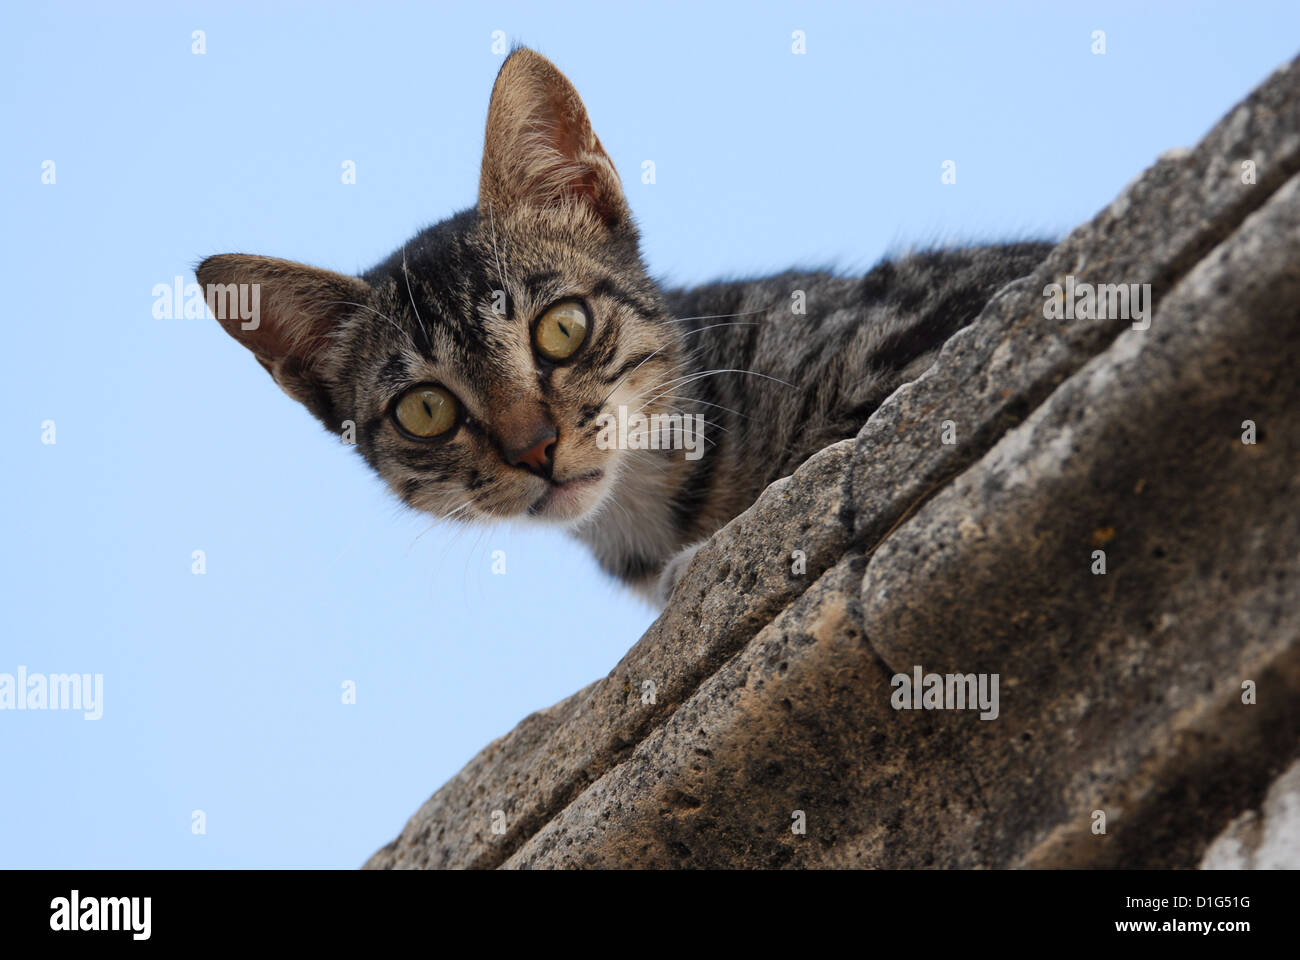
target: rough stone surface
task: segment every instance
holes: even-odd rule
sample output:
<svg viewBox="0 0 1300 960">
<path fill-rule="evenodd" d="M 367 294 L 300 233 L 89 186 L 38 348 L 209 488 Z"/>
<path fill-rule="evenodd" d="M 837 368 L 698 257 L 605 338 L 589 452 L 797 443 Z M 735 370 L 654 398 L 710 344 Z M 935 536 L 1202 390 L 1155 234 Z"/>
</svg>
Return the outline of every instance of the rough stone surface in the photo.
<svg viewBox="0 0 1300 960">
<path fill-rule="evenodd" d="M 432 796 L 367 867 L 862 867 L 1297 866 L 1300 732 L 1300 60 L 1279 70 L 1190 150 L 1165 154 L 1095 218 L 1061 243 L 1034 275 L 1005 288 L 923 377 L 889 397 L 855 439 L 826 448 L 700 549 L 664 613 L 611 673 L 494 741 Z M 1154 310 L 1148 330 L 1127 319 L 1046 319 L 1044 287 L 1069 277 L 1096 284 L 1150 284 Z M 922 672 L 998 676 L 999 716 L 984 721 L 977 710 L 894 710 L 892 676 Z M 807 554 L 806 572 L 791 572 L 794 550 Z M 1243 161 L 1253 161 L 1255 183 L 1242 183 Z M 1256 444 L 1243 443 L 1244 421 L 1254 422 Z M 493 833 L 493 811 L 504 814 L 505 832 Z"/>
</svg>

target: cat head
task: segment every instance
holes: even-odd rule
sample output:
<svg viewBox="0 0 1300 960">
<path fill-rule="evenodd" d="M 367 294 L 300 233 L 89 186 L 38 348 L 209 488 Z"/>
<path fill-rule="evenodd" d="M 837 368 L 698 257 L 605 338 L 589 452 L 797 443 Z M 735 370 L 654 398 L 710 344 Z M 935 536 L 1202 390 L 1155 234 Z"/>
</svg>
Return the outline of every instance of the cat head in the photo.
<svg viewBox="0 0 1300 960">
<path fill-rule="evenodd" d="M 637 233 L 613 163 L 594 134 L 581 100 L 568 80 L 543 56 L 521 48 L 508 57 L 495 82 L 489 107 L 477 206 L 421 232 L 374 269 L 357 278 L 265 256 L 210 256 L 196 271 L 213 313 L 229 333 L 249 349 L 285 392 L 305 405 L 328 429 L 350 439 L 397 495 L 414 508 L 460 519 L 525 517 L 571 525 L 596 516 L 620 482 L 646 453 L 599 442 L 603 413 L 650 402 L 643 414 L 670 408 L 663 395 L 681 360 L 677 336 L 640 258 Z M 238 294 L 255 310 L 236 310 Z"/>
</svg>

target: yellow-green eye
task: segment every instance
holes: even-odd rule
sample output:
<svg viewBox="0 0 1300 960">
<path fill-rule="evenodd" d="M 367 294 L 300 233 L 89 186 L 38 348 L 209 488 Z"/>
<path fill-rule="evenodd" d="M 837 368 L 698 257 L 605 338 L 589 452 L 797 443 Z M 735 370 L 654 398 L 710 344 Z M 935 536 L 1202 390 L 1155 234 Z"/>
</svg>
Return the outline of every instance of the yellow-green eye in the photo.
<svg viewBox="0 0 1300 960">
<path fill-rule="evenodd" d="M 457 417 L 456 399 L 445 389 L 435 386 L 417 386 L 407 391 L 398 401 L 394 409 L 394 416 L 398 424 L 409 434 L 423 438 L 431 438 L 445 433 L 455 425 Z"/>
<path fill-rule="evenodd" d="M 583 305 L 575 301 L 566 301 L 549 308 L 536 323 L 533 335 L 537 350 L 548 360 L 563 361 L 573 356 L 585 339 L 589 323 L 588 313 Z"/>
</svg>

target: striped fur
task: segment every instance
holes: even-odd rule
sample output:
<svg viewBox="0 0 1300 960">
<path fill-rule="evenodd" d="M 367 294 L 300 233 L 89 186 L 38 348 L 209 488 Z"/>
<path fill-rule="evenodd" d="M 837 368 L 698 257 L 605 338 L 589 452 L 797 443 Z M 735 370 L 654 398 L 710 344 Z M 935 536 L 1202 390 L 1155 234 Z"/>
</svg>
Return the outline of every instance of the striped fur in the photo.
<svg viewBox="0 0 1300 960">
<path fill-rule="evenodd" d="M 254 332 L 225 322 L 291 396 L 305 404 L 330 430 L 345 435 L 353 423 L 357 448 L 398 497 L 415 509 L 464 523 L 517 518 L 560 524 L 589 546 L 604 570 L 650 597 L 662 600 L 695 545 L 751 504 L 765 486 L 829 443 L 852 436 L 886 395 L 925 369 L 942 343 L 973 318 L 1000 286 L 1031 271 L 1051 246 L 1033 243 L 925 252 L 881 264 L 862 277 L 803 272 L 667 292 L 650 280 L 639 253 L 638 236 L 612 163 L 592 131 L 576 91 L 547 60 L 525 49 L 509 57 L 493 87 L 478 205 L 423 231 L 358 279 L 266 257 L 231 255 L 209 258 L 197 269 L 200 284 L 259 283 L 262 319 Z M 682 450 L 600 449 L 600 415 L 622 407 L 645 414 L 680 412 L 705 416 L 705 453 L 689 460 Z M 393 423 L 393 403 L 409 386 L 438 383 L 458 399 L 462 416 L 449 435 L 421 442 L 406 435 Z M 586 340 L 570 363 L 550 364 L 533 348 L 532 325 L 550 305 L 576 297 L 592 317 Z M 550 425 L 557 436 L 547 474 L 511 464 L 510 449 L 539 424 Z M 790 309 L 795 291 L 803 291 L 805 314 Z"/>
</svg>

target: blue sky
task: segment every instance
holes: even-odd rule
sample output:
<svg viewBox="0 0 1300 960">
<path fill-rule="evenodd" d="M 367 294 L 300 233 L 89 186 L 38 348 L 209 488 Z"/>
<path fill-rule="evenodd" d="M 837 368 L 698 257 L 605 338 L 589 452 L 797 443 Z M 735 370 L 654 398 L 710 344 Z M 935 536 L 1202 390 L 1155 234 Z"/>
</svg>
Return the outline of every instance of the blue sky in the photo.
<svg viewBox="0 0 1300 960">
<path fill-rule="evenodd" d="M 541 50 L 574 80 L 623 179 L 655 275 L 678 284 L 826 263 L 853 272 L 908 244 L 1060 235 L 1093 215 L 1164 149 L 1194 144 L 1232 104 L 1297 51 L 1298 3 L 808 4 L 217 4 L 24 4 L 6 11 L 0 46 L 6 341 L 0 360 L 3 531 L 0 671 L 103 674 L 103 718 L 67 711 L 0 711 L 0 865 L 107 866 L 356 865 L 395 835 L 421 802 L 494 736 L 609 671 L 654 615 L 601 576 L 581 548 L 553 530 L 435 528 L 388 495 L 355 453 L 324 433 L 212 319 L 155 319 L 152 292 L 210 254 L 235 251 L 283 256 L 350 273 L 370 267 L 421 227 L 473 203 L 490 85 L 503 57 L 492 51 L 493 31 Z M 805 30 L 807 54 L 791 54 L 792 31 Z M 491 574 L 492 551 L 506 551 L 506 575 Z M 1106 54 L 1091 53 L 1093 30 L 1106 31 Z M 192 31 L 205 30 L 206 54 L 192 54 Z M 205 551 L 206 574 L 192 574 L 192 551 Z M 655 161 L 656 183 L 641 183 L 642 161 Z M 956 163 L 957 183 L 940 183 L 945 160 Z M 340 182 L 347 160 L 356 163 L 356 184 Z M 55 444 L 42 443 L 43 422 L 55 422 Z M 192 831 L 193 811 L 204 811 L 206 833 Z M 54 160 L 55 183 L 42 183 L 43 163 Z M 342 684 L 351 681 L 357 703 L 342 704 Z"/>
</svg>

